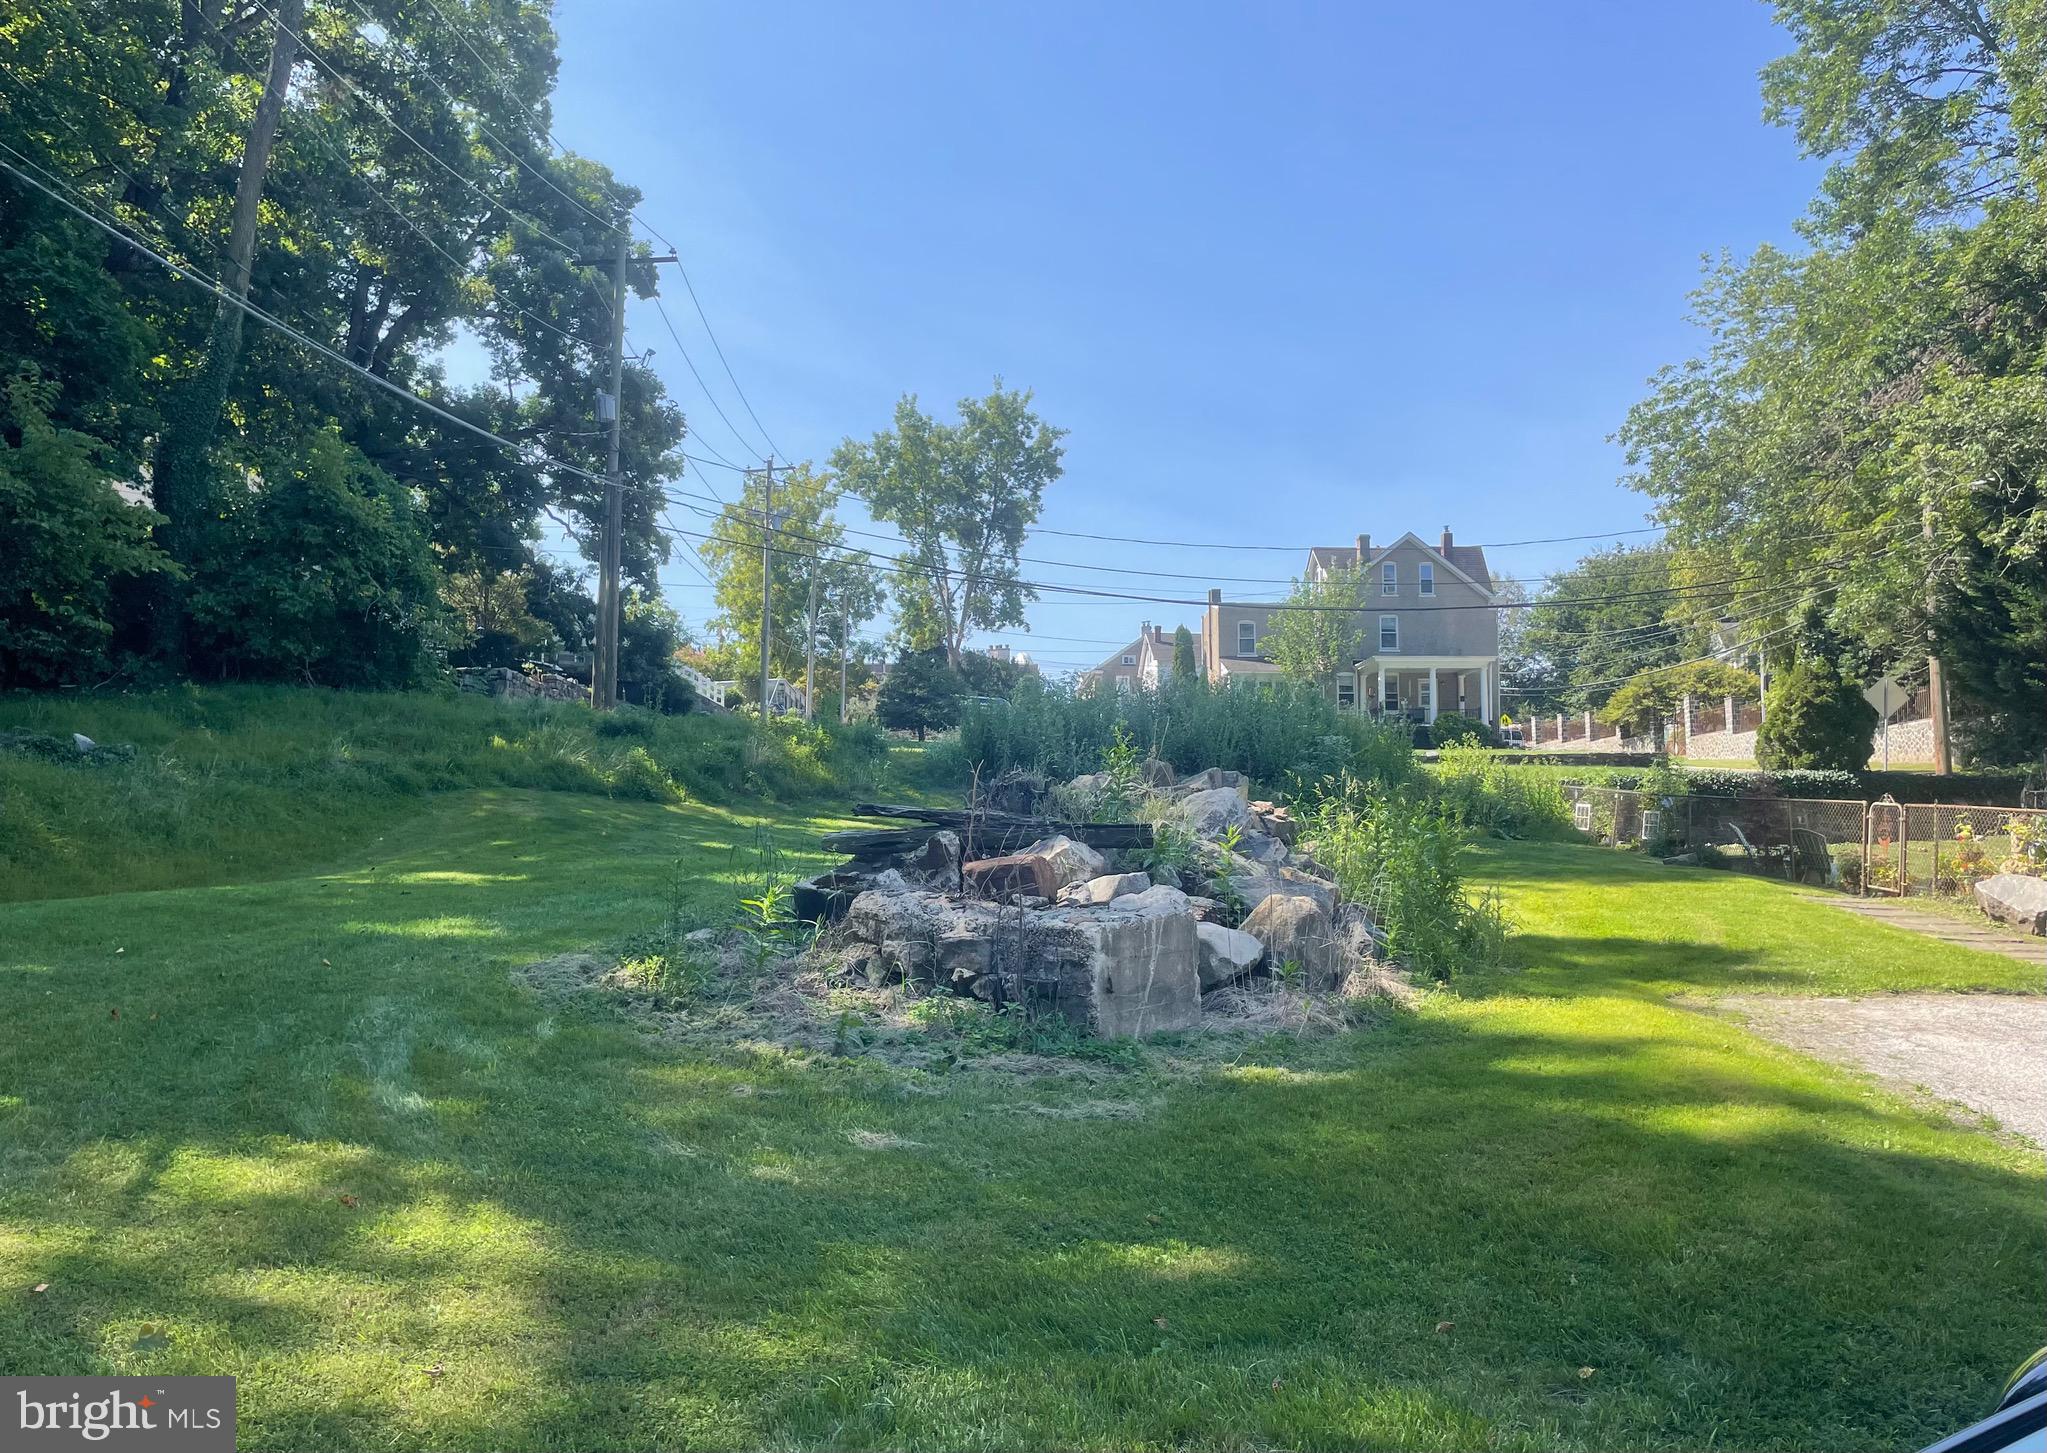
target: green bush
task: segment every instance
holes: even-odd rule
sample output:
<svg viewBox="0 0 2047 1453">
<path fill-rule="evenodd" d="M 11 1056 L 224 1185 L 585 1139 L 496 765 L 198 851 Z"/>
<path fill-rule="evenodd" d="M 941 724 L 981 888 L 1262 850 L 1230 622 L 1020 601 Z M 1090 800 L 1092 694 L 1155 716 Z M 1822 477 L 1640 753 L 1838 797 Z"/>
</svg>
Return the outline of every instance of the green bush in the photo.
<svg viewBox="0 0 2047 1453">
<path fill-rule="evenodd" d="M 1498 734 L 1490 725 L 1479 719 L 1453 711 L 1441 713 L 1429 727 L 1430 738 L 1437 747 L 1469 746 L 1494 747 L 1498 745 Z"/>
<path fill-rule="evenodd" d="M 1450 807 L 1414 785 L 1389 787 L 1344 773 L 1321 780 L 1296 804 L 1305 839 L 1313 843 L 1316 859 L 1333 871 L 1346 900 L 1366 905 L 1386 935 L 1390 954 L 1416 972 L 1447 980 L 1457 969 L 1497 964 L 1504 946 L 1505 923 L 1495 898 L 1471 900 L 1457 863 L 1467 834 Z"/>
<path fill-rule="evenodd" d="M 1058 779 L 1096 771 L 1121 727 L 1142 755 L 1155 755 L 1184 773 L 1216 765 L 1274 785 L 1296 778 L 1311 780 L 1343 770 L 1374 781 L 1403 781 L 1413 774 L 1413 756 L 1405 730 L 1339 711 L 1319 689 L 1288 683 L 1237 688 L 1212 688 L 1200 681 L 1174 682 L 1162 689 L 1081 694 L 1026 676 L 1006 703 L 969 702 L 962 715 L 956 750 L 962 772 L 978 767 L 984 777 L 1021 767 Z"/>
<path fill-rule="evenodd" d="M 1833 769 L 1851 773 L 1866 768 L 1880 716 L 1855 684 L 1842 678 L 1832 661 L 1801 659 L 1771 680 L 1763 721 L 1756 735 L 1756 758 L 1764 770 L 1803 769 Z"/>
</svg>

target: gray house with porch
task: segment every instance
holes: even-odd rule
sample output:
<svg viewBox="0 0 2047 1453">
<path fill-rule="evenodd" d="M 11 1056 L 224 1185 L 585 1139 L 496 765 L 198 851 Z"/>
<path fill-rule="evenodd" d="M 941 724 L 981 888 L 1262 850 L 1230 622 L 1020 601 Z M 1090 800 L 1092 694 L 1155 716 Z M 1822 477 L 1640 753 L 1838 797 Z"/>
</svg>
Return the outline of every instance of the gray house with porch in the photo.
<svg viewBox="0 0 2047 1453">
<path fill-rule="evenodd" d="M 1363 570 L 1365 605 L 1357 614 L 1357 657 L 1336 681 L 1338 706 L 1375 715 L 1398 715 L 1431 723 L 1441 711 L 1458 711 L 1493 723 L 1499 719 L 1499 600 L 1481 547 L 1457 545 L 1447 528 L 1433 545 L 1410 533 L 1376 547 L 1369 535 L 1359 535 L 1352 546 L 1317 546 L 1309 551 L 1304 578 L 1318 582 L 1337 570 Z M 1212 683 L 1238 685 L 1276 678 L 1280 670 L 1259 647 L 1279 607 L 1271 602 L 1226 602 L 1220 589 L 1210 589 L 1200 638 L 1205 672 Z"/>
</svg>

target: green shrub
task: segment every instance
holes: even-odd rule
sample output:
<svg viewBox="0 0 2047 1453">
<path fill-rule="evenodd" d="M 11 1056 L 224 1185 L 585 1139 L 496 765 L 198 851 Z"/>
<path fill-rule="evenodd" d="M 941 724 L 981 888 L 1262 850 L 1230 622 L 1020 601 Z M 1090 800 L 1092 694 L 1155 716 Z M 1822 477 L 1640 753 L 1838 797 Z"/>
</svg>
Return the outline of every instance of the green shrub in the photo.
<svg viewBox="0 0 2047 1453">
<path fill-rule="evenodd" d="M 1867 767 L 1879 716 L 1855 684 L 1843 679 L 1831 660 L 1802 658 L 1771 679 L 1763 721 L 1756 734 L 1756 761 L 1765 770 L 1797 769 L 1834 769 L 1852 773 Z"/>
<path fill-rule="evenodd" d="M 1507 929 L 1496 897 L 1471 901 L 1457 864 L 1466 833 L 1449 806 L 1413 786 L 1389 787 L 1342 774 L 1321 780 L 1297 805 L 1307 840 L 1313 843 L 1316 859 L 1332 870 L 1346 899 L 1366 905 L 1387 937 L 1389 953 L 1416 972 L 1446 980 L 1457 968 L 1498 963 Z"/>
<path fill-rule="evenodd" d="M 1498 745 L 1498 734 L 1490 725 L 1479 719 L 1453 711 L 1441 713 L 1429 727 L 1430 736 L 1436 747 L 1472 746 L 1493 747 Z"/>
</svg>

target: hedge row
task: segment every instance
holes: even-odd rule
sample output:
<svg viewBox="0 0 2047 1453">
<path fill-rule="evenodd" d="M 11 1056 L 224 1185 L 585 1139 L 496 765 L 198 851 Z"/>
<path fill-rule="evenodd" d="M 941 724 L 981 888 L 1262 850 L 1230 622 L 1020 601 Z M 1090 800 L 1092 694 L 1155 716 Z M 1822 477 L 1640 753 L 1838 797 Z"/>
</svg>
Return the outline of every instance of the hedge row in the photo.
<svg viewBox="0 0 2047 1453">
<path fill-rule="evenodd" d="M 2017 774 L 1969 773 L 1938 776 L 1931 773 L 1871 770 L 1858 773 L 1838 770 L 1788 769 L 1773 771 L 1703 767 L 1681 768 L 1691 795 L 1725 797 L 1756 795 L 1873 801 L 1887 794 L 1900 803 L 1939 803 L 1956 805 L 2019 806 L 2025 779 Z M 1610 768 L 1586 776 L 1612 788 L 1638 787 L 1647 769 Z"/>
</svg>

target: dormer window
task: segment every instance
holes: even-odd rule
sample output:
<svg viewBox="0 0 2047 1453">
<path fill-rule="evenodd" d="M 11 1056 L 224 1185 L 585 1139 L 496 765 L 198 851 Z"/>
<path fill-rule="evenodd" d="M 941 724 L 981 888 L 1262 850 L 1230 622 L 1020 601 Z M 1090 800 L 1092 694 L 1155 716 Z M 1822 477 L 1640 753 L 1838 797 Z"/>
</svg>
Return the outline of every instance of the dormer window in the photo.
<svg viewBox="0 0 2047 1453">
<path fill-rule="evenodd" d="M 1256 625 L 1250 621 L 1243 621 L 1237 625 L 1237 648 L 1239 656 L 1251 656 L 1256 654 Z"/>
<path fill-rule="evenodd" d="M 1397 563 L 1390 560 L 1382 563 L 1381 594 L 1387 596 L 1398 595 L 1398 570 Z"/>
<path fill-rule="evenodd" d="M 1426 597 L 1435 595 L 1433 568 L 1432 563 L 1423 562 L 1418 567 L 1419 595 Z"/>
</svg>

